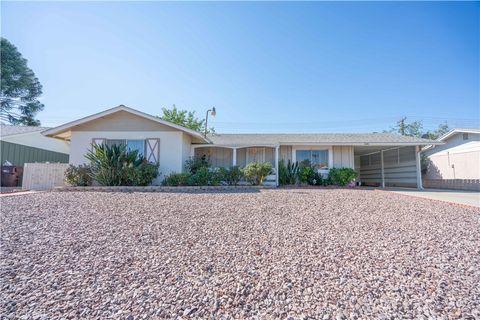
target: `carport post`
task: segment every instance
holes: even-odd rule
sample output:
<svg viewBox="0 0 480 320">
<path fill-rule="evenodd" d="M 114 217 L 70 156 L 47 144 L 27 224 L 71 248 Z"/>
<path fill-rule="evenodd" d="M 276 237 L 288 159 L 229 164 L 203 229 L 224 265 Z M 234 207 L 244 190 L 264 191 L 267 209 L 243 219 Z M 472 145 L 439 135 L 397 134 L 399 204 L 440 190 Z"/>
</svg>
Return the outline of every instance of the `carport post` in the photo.
<svg viewBox="0 0 480 320">
<path fill-rule="evenodd" d="M 277 188 L 279 184 L 279 162 L 279 146 L 276 146 L 275 149 L 275 167 L 276 183 Z"/>
<path fill-rule="evenodd" d="M 385 151 L 381 150 L 381 174 L 382 184 L 382 188 L 385 188 L 385 182 L 384 165 L 384 158 L 383 154 L 384 152 Z"/>
<path fill-rule="evenodd" d="M 415 148 L 416 166 L 416 172 L 417 184 L 417 188 L 422 190 L 423 188 L 422 180 L 421 165 L 421 158 L 420 151 L 421 153 L 420 146 L 416 146 Z"/>
<path fill-rule="evenodd" d="M 233 148 L 233 158 L 232 156 L 233 161 L 232 165 L 235 166 L 237 165 L 237 148 Z"/>
</svg>

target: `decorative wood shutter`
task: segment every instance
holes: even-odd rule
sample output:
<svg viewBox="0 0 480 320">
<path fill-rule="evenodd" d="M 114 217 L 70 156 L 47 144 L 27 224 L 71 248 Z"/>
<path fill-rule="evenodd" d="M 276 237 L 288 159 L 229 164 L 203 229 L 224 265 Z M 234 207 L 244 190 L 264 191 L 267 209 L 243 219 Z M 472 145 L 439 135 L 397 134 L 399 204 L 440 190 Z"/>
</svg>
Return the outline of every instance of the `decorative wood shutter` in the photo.
<svg viewBox="0 0 480 320">
<path fill-rule="evenodd" d="M 145 139 L 145 157 L 148 162 L 158 164 L 159 162 L 159 157 L 160 139 L 156 138 L 148 138 L 150 139 Z"/>
</svg>

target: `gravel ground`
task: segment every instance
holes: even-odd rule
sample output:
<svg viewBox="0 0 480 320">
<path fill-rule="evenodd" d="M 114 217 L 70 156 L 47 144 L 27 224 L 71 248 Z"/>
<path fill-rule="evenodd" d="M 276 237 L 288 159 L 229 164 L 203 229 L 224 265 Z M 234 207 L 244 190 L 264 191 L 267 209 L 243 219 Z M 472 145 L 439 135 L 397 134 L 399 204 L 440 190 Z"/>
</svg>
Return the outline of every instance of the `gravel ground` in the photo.
<svg viewBox="0 0 480 320">
<path fill-rule="evenodd" d="M 461 206 L 378 191 L 337 189 L 263 190 L 259 192 L 186 194 L 176 193 L 42 193 L 2 198 L 0 288 L 0 313 L 3 318 L 38 319 L 67 318 L 97 318 L 132 319 L 157 318 L 253 318 L 328 319 L 457 318 L 480 319 L 480 210 Z"/>
</svg>

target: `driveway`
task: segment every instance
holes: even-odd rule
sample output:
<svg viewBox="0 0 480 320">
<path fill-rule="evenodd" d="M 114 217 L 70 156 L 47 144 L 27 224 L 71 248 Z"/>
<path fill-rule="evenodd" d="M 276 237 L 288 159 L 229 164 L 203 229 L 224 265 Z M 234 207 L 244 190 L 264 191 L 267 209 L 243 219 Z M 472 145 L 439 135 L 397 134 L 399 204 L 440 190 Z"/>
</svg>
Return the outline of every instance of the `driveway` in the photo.
<svg viewBox="0 0 480 320">
<path fill-rule="evenodd" d="M 238 193 L 104 193 L 46 192 L 1 198 L 0 317 L 10 319 L 86 318 L 117 319 L 172 318 L 344 319 L 349 318 L 377 319 L 404 318 L 480 318 L 480 209 L 413 197 L 407 201 L 404 195 L 368 190 L 326 189 L 296 189 Z"/>
<path fill-rule="evenodd" d="M 428 189 L 420 190 L 408 188 L 387 188 L 386 190 L 406 195 L 424 198 L 443 201 L 465 205 L 471 206 L 480 207 L 480 192 L 468 191 L 453 190 L 439 189 Z"/>
</svg>

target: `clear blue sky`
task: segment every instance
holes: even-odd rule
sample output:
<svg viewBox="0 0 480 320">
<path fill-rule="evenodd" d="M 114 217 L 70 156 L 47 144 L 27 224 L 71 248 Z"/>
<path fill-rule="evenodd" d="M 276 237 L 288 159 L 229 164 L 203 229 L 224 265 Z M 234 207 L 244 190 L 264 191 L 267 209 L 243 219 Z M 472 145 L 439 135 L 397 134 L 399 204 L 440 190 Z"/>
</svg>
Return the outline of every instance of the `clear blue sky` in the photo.
<svg viewBox="0 0 480 320">
<path fill-rule="evenodd" d="M 43 125 L 54 126 L 121 104 L 133 107 L 152 114 L 161 114 L 161 108 L 175 104 L 179 107 L 196 111 L 202 118 L 207 107 L 216 106 L 219 114 L 211 122 L 220 132 L 368 132 L 385 130 L 404 114 L 409 120 L 424 119 L 425 127 L 429 128 L 446 119 L 454 126 L 473 126 L 479 124 L 480 52 L 480 7 L 478 3 L 414 2 L 317 3 L 311 2 L 180 3 L 136 2 L 69 3 L 65 2 L 3 2 L 1 6 L 1 34 L 18 47 L 43 85 L 45 110 L 38 116 Z"/>
</svg>

